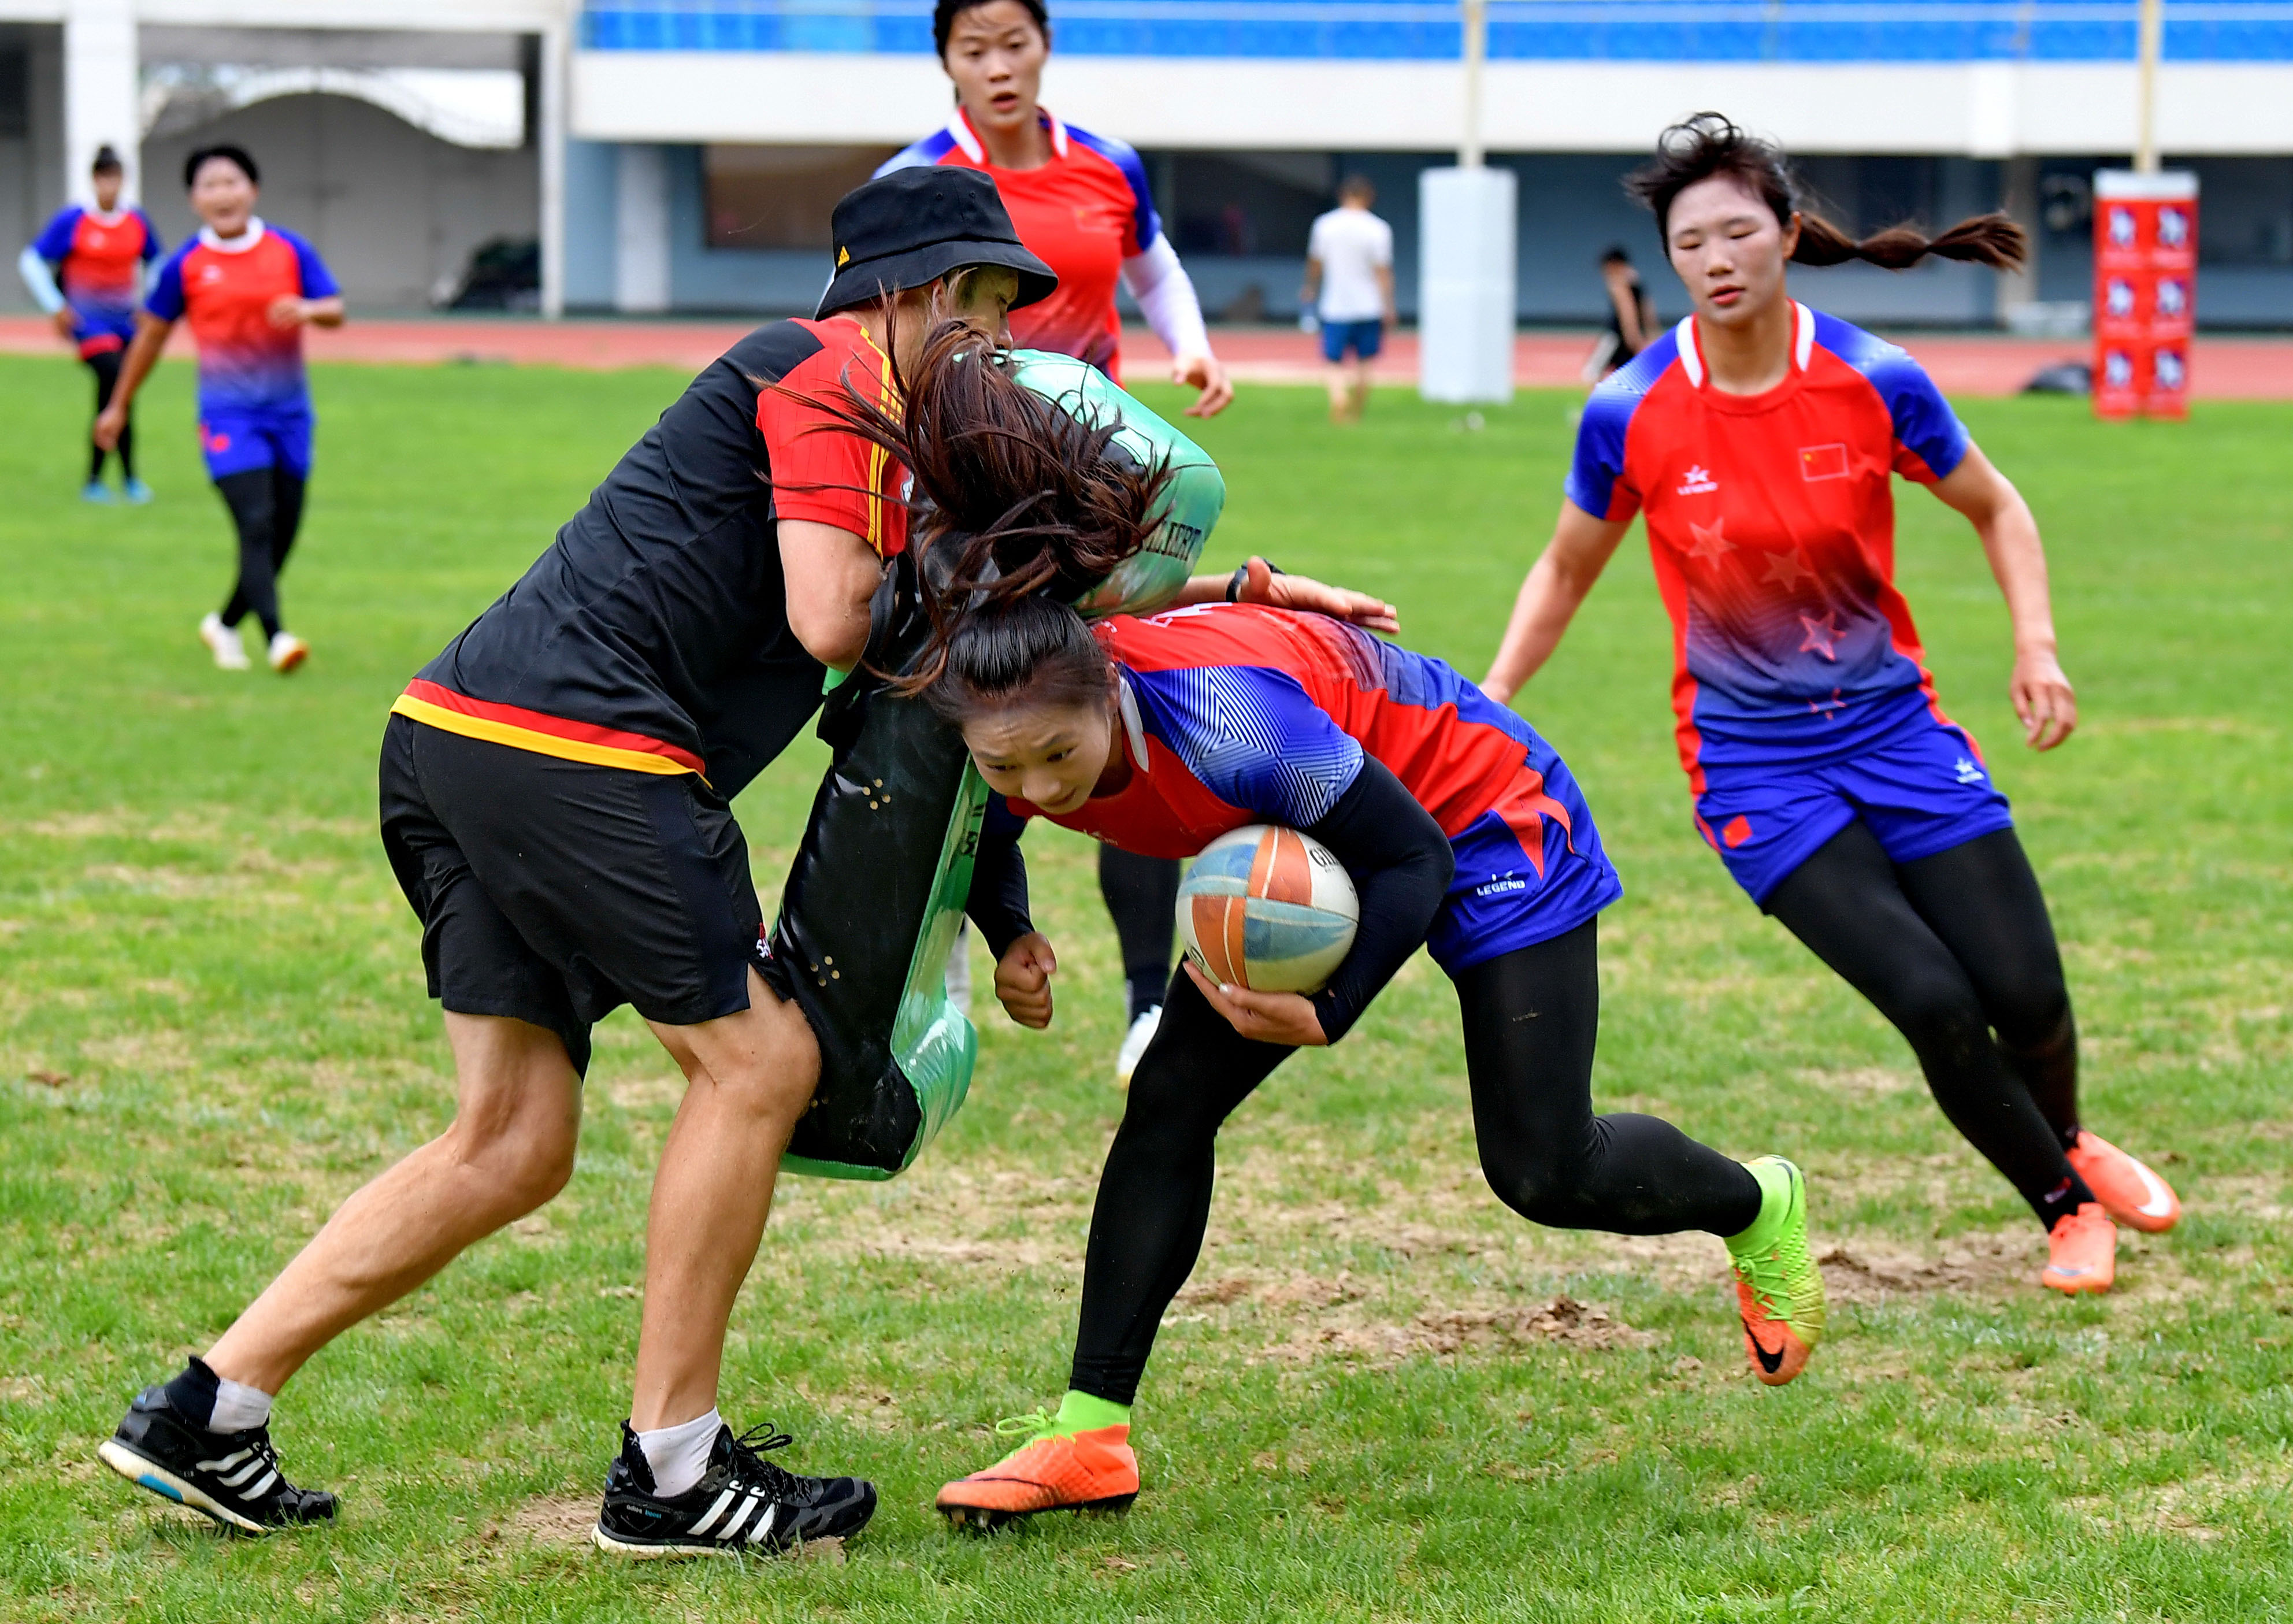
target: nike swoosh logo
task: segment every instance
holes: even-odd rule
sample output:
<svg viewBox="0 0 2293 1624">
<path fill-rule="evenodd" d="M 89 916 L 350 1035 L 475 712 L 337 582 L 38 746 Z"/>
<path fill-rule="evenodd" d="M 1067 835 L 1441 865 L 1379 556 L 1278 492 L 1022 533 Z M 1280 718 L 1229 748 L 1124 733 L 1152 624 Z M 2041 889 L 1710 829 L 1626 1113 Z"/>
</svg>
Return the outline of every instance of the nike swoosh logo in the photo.
<svg viewBox="0 0 2293 1624">
<path fill-rule="evenodd" d="M 1780 1345 L 1771 1353 L 1761 1344 L 1749 1322 L 1744 1321 L 1745 1329 L 1756 1360 L 1764 1371 L 1772 1374 L 1779 1370 L 1784 1358 L 1784 1349 Z"/>
<path fill-rule="evenodd" d="M 2061 1265 L 2050 1265 L 2045 1272 L 2057 1277 L 2068 1279 L 2082 1278 L 2093 1272 L 2090 1266 L 2070 1267 Z"/>
<path fill-rule="evenodd" d="M 2154 1218 L 2163 1217 L 2172 1211 L 2174 1198 L 2171 1192 L 2152 1171 L 2136 1160 L 2133 1165 L 2143 1182 L 2149 1199 L 2136 1209 L 2141 1215 Z"/>
</svg>

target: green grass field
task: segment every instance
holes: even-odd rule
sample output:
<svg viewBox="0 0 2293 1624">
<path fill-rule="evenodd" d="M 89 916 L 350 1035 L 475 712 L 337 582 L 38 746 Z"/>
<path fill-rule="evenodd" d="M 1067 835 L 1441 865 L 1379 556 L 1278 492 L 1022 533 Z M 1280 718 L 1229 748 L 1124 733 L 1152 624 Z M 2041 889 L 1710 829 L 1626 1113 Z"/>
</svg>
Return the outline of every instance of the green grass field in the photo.
<svg viewBox="0 0 2293 1624">
<path fill-rule="evenodd" d="M 244 1543 L 118 1482 L 93 1457 L 131 1393 L 207 1344 L 350 1190 L 446 1122 L 451 1079 L 417 941 L 374 837 L 374 746 L 403 679 L 519 572 L 683 380 L 494 369 L 323 369 L 315 506 L 284 596 L 315 657 L 292 680 L 213 670 L 192 629 L 229 583 L 225 519 L 195 466 L 186 368 L 164 369 L 141 410 L 153 507 L 90 509 L 76 499 L 85 378 L 65 361 L 1 360 L 0 980 L 0 1610 L 10 1619 L 865 1620 L 2245 1620 L 2293 1617 L 2292 1178 L 2293 767 L 2285 718 L 2293 548 L 2283 472 L 2293 407 L 2207 406 L 2187 424 L 2097 427 L 2077 402 L 1970 402 L 1971 426 L 2038 508 L 2085 727 L 2054 757 L 2025 752 L 2005 707 L 2006 620 L 1971 534 L 1934 501 L 1906 491 L 1900 565 L 1949 706 L 1985 740 L 2056 910 L 2084 1031 L 2089 1121 L 2160 1163 L 2188 1206 L 2178 1233 L 2127 1239 L 2115 1295 L 2069 1303 L 2037 1288 L 2043 1243 L 2020 1204 L 1933 1110 L 1898 1037 L 1737 893 L 1693 832 L 1669 737 L 1667 630 L 1635 538 L 1524 705 L 1584 781 L 1629 891 L 1606 919 L 1601 1102 L 1660 1111 L 1733 1155 L 1783 1150 L 1810 1169 L 1835 1329 L 1803 1381 L 1772 1392 L 1748 1379 L 1712 1239 L 1637 1241 L 1531 1230 L 1496 1205 L 1477 1172 L 1448 986 L 1421 956 L 1341 1048 L 1295 1061 L 1228 1129 L 1210 1248 L 1164 1332 L 1138 1411 L 1146 1493 L 1124 1520 L 1056 1520 L 991 1542 L 950 1537 L 929 1510 L 935 1488 L 997 1453 L 988 1426 L 1061 1389 L 1091 1189 L 1122 1100 L 1108 1082 L 1120 980 L 1084 842 L 1046 829 L 1031 839 L 1040 919 L 1063 949 L 1062 1012 L 1048 1036 L 988 1019 L 971 1104 L 907 1178 L 880 1186 L 791 1181 L 735 1320 L 724 1409 L 796 1432 L 795 1466 L 865 1473 L 884 1493 L 875 1525 L 840 1558 L 628 1569 L 579 1544 L 628 1396 L 649 1174 L 677 1096 L 674 1068 L 626 1011 L 601 1030 L 579 1168 L 568 1192 L 319 1358 L 282 1400 L 276 1434 L 296 1476 L 344 1495 L 336 1527 Z M 1556 503 L 1570 402 L 1532 394 L 1474 433 L 1397 392 L 1356 433 L 1328 430 L 1316 392 L 1257 388 L 1203 434 L 1232 483 L 1211 564 L 1252 551 L 1396 598 L 1411 643 L 1479 673 Z M 775 887 L 824 758 L 809 738 L 742 800 L 760 887 Z M 1564 1295 L 1607 1317 L 1539 1312 Z"/>
</svg>

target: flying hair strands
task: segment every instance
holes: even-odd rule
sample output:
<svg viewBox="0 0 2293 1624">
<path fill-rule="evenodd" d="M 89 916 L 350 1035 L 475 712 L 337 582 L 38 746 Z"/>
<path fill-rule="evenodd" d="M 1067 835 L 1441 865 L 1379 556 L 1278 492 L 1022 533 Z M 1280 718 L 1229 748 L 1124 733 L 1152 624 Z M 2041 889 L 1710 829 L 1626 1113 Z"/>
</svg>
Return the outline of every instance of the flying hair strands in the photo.
<svg viewBox="0 0 2293 1624">
<path fill-rule="evenodd" d="M 1626 177 L 1626 191 L 1651 210 L 1668 247 L 1668 215 L 1675 199 L 1689 186 L 1716 176 L 1733 178 L 1762 200 L 1787 229 L 1796 214 L 1801 231 L 1791 259 L 1817 267 L 1860 260 L 1892 271 L 1907 269 L 1930 256 L 2012 271 L 2028 257 L 2028 235 L 2009 216 L 1995 212 L 1969 218 L 1931 238 L 1910 224 L 1897 224 L 1858 240 L 1814 210 L 1804 186 L 1778 144 L 1745 131 L 1720 113 L 1706 111 L 1668 128 L 1659 136 L 1653 159 Z"/>
<path fill-rule="evenodd" d="M 1143 467 L 1114 445 L 1114 427 L 1087 423 L 1018 382 L 987 335 L 967 321 L 942 320 L 930 328 L 912 376 L 903 376 L 893 361 L 897 412 L 879 404 L 844 378 L 842 402 L 814 402 L 837 421 L 809 432 L 855 432 L 903 464 L 913 476 L 912 547 L 942 550 L 924 575 L 933 638 L 921 661 L 895 686 L 911 694 L 928 686 L 944 667 L 948 642 L 961 621 L 1034 592 L 1076 597 L 1142 548 L 1155 531 L 1154 510 L 1169 478 L 1168 468 Z"/>
</svg>

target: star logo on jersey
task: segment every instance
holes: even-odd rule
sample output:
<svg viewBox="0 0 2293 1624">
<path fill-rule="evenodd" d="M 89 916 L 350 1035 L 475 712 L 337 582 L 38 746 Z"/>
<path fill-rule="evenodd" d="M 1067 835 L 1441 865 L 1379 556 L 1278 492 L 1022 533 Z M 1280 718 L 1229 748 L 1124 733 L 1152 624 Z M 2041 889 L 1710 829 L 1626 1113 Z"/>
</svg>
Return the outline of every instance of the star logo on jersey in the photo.
<svg viewBox="0 0 2293 1624">
<path fill-rule="evenodd" d="M 1709 472 L 1701 466 L 1692 464 L 1684 475 L 1677 493 L 1682 495 L 1700 494 L 1716 491 L 1718 487 Z"/>
<path fill-rule="evenodd" d="M 1825 659 L 1836 662 L 1835 646 L 1842 637 L 1833 613 L 1827 609 L 1820 618 L 1802 613 L 1799 618 L 1805 632 L 1798 652 L 1816 652 Z"/>
<path fill-rule="evenodd" d="M 1778 585 L 1787 591 L 1795 589 L 1800 580 L 1812 575 L 1813 572 L 1803 562 L 1800 549 L 1795 547 L 1782 553 L 1770 554 L 1763 583 Z"/>
<path fill-rule="evenodd" d="M 221 280 L 223 273 L 220 266 L 210 264 L 201 267 L 200 278 L 203 282 L 212 283 Z"/>
<path fill-rule="evenodd" d="M 1694 538 L 1694 544 L 1689 550 L 1689 556 L 1700 561 L 1716 564 L 1734 550 L 1734 545 L 1723 536 L 1724 515 L 1708 526 L 1692 522 L 1690 526 Z"/>
<path fill-rule="evenodd" d="M 1845 707 L 1841 690 L 1835 686 L 1827 700 L 1809 700 L 1808 708 L 1810 712 L 1829 723 L 1836 720 Z"/>
</svg>

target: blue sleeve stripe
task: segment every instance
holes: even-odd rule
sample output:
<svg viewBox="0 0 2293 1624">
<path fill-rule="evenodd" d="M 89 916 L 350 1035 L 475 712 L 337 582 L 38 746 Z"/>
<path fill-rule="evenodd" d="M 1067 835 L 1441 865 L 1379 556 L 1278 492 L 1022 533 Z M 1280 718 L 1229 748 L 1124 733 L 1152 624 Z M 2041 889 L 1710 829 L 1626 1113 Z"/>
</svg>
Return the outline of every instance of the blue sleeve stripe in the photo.
<svg viewBox="0 0 2293 1624">
<path fill-rule="evenodd" d="M 53 264 L 61 264 L 71 253 L 77 225 L 84 212 L 78 205 L 71 205 L 60 211 L 41 232 L 33 246 L 39 257 Z"/>
<path fill-rule="evenodd" d="M 199 244 L 195 235 L 187 240 L 167 258 L 153 281 L 145 301 L 145 310 L 158 319 L 171 322 L 181 319 L 185 313 L 182 266 L 185 258 Z"/>
<path fill-rule="evenodd" d="M 323 259 L 311 244 L 294 232 L 280 230 L 279 233 L 296 254 L 303 297 L 314 299 L 338 296 L 341 289 Z"/>
<path fill-rule="evenodd" d="M 1082 143 L 1115 166 L 1129 184 L 1134 199 L 1134 229 L 1138 252 L 1145 252 L 1163 232 L 1142 160 L 1136 150 L 1125 142 L 1098 135 L 1070 124 L 1065 126 L 1069 141 Z"/>
<path fill-rule="evenodd" d="M 1677 334 L 1669 329 L 1631 361 L 1596 387 L 1584 409 L 1564 491 L 1569 502 L 1598 519 L 1608 517 L 1616 483 L 1622 474 L 1629 425 L 1650 386 L 1677 360 Z"/>
<path fill-rule="evenodd" d="M 1947 478 L 1964 459 L 1970 442 L 1962 423 L 1924 368 L 1905 350 L 1837 318 L 1815 312 L 1816 342 L 1867 378 L 1888 410 L 1895 440 L 1921 459 L 1938 478 Z"/>
<path fill-rule="evenodd" d="M 1294 677 L 1276 669 L 1255 666 L 1220 666 L 1146 672 L 1126 670 L 1147 727 L 1208 791 L 1230 805 L 1288 827 L 1304 827 L 1320 820 L 1351 785 L 1361 769 L 1363 748 L 1312 700 Z"/>
<path fill-rule="evenodd" d="M 912 143 L 887 159 L 873 174 L 872 178 L 878 178 L 910 167 L 936 166 L 953 145 L 953 137 L 944 128 Z"/>
</svg>

